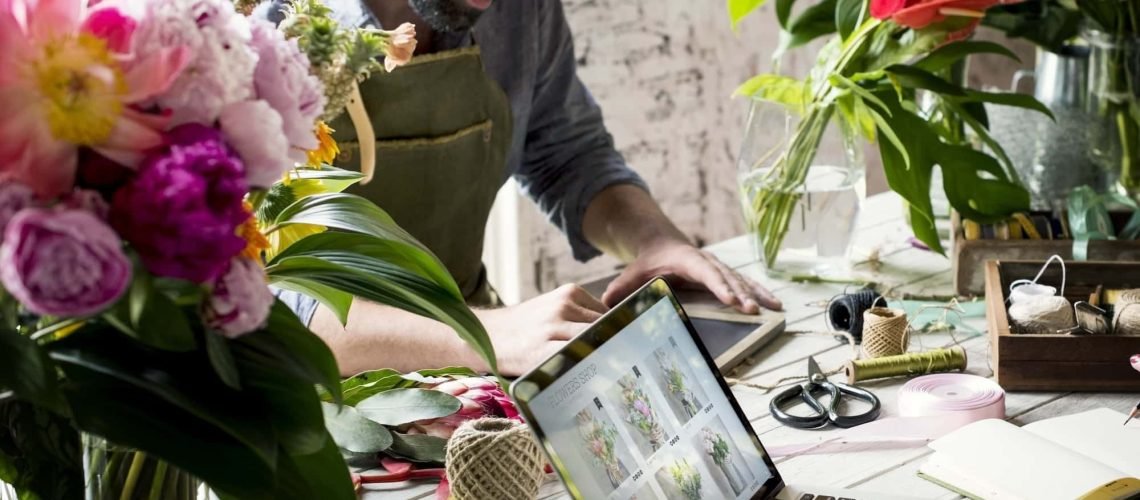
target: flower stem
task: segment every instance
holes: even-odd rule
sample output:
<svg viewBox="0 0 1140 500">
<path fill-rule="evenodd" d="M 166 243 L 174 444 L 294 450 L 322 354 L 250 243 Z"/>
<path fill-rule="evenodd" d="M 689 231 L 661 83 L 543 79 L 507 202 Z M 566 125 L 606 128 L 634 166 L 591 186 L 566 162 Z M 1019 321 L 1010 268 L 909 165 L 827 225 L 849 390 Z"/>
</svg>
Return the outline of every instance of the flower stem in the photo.
<svg viewBox="0 0 1140 500">
<path fill-rule="evenodd" d="M 133 459 L 122 491 L 120 496 L 120 500 L 130 500 L 137 485 L 143 466 L 146 461 L 146 454 L 139 451 L 133 452 Z"/>
<path fill-rule="evenodd" d="M 156 464 L 150 489 L 148 498 L 151 500 L 162 500 L 162 496 L 161 496 L 166 479 L 168 464 L 164 461 L 159 460 Z"/>
</svg>

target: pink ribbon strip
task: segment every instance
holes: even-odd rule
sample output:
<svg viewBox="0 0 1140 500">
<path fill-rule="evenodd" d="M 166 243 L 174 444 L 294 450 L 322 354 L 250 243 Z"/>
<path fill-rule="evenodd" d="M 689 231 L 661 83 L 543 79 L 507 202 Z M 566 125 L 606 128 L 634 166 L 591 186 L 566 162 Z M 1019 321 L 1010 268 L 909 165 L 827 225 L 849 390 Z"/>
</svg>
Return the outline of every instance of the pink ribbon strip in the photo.
<svg viewBox="0 0 1140 500">
<path fill-rule="evenodd" d="M 1131 357 L 1130 362 L 1131 362 L 1131 366 L 1138 371 L 1140 371 L 1140 354 L 1136 354 Z"/>
<path fill-rule="evenodd" d="M 900 389 L 898 397 L 900 416 L 874 421 L 849 430 L 838 436 L 809 443 L 765 447 L 771 457 L 776 458 L 805 454 L 820 454 L 869 449 L 906 448 L 924 445 L 972 422 L 990 418 L 1005 419 L 1005 394 L 1001 387 L 991 380 L 973 375 L 949 373 L 928 375 L 911 380 Z"/>
</svg>

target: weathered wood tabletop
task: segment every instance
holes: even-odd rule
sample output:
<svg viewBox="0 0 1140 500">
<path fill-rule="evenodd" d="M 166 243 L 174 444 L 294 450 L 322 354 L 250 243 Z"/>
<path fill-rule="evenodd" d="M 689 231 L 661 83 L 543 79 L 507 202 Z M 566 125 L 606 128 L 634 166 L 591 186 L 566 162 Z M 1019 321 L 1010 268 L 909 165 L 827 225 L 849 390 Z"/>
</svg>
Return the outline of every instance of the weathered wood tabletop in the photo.
<svg viewBox="0 0 1140 500">
<path fill-rule="evenodd" d="M 827 329 L 823 315 L 826 303 L 851 285 L 832 283 L 798 284 L 765 278 L 748 241 L 743 236 L 708 247 L 733 268 L 761 280 L 785 302 L 788 332 L 762 350 L 732 375 L 752 383 L 769 386 L 786 377 L 799 376 L 806 372 L 806 358 L 813 355 L 825 371 L 837 368 L 853 356 L 850 345 L 831 336 L 797 332 L 821 332 Z M 891 296 L 952 296 L 951 264 L 946 257 L 911 247 L 900 199 L 890 193 L 869 198 L 864 206 L 856 236 L 854 259 L 873 261 L 855 266 L 854 275 L 891 289 Z M 891 449 L 854 448 L 842 453 L 797 456 L 775 460 L 786 482 L 841 487 L 931 499 L 955 499 L 961 497 L 916 476 L 916 471 L 932 452 L 925 445 Z M 1105 406 L 1125 413 L 1136 402 L 1137 394 L 1020 392 L 1006 394 L 1007 418 L 1017 425 Z M 733 391 L 764 445 L 771 446 L 806 443 L 834 436 L 839 430 L 797 430 L 782 425 L 769 415 L 768 404 L 773 393 L 738 385 Z M 965 317 L 955 330 L 912 335 L 911 351 L 959 344 L 969 352 L 969 373 L 992 378 L 984 315 Z M 402 484 L 368 487 L 365 500 L 434 498 L 435 484 Z M 860 383 L 877 394 L 883 402 L 882 418 L 898 415 L 897 394 L 905 379 Z M 567 497 L 557 479 L 551 476 L 539 498 L 550 499 Z M 831 380 L 843 381 L 843 375 L 834 375 Z"/>
</svg>

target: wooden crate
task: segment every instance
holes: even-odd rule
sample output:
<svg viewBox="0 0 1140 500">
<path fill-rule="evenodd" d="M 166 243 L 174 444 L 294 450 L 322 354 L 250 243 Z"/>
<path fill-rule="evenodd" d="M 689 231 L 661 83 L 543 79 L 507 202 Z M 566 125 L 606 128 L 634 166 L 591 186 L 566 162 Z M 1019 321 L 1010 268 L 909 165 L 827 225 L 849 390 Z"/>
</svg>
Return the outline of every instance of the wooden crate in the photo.
<svg viewBox="0 0 1140 500">
<path fill-rule="evenodd" d="M 1129 365 L 1129 357 L 1140 352 L 1140 336 L 1012 334 L 1006 308 L 1010 282 L 1020 279 L 1032 279 L 1045 261 L 991 261 L 986 264 L 986 289 L 987 321 L 992 344 L 991 356 L 998 383 L 1007 390 L 1050 391 L 1140 391 L 1140 374 Z M 1071 300 L 1087 300 L 1098 284 L 1110 288 L 1140 288 L 1140 263 L 1112 262 L 1067 263 L 1068 274 L 1065 295 Z M 1060 267 L 1053 264 L 1042 277 L 1040 283 L 1059 287 L 1061 275 Z"/>
<path fill-rule="evenodd" d="M 1028 261 L 1037 260 L 1044 261 L 1053 255 L 1059 255 L 1068 262 L 1072 259 L 1072 250 L 1073 242 L 1069 240 L 966 240 L 956 213 L 952 220 L 953 241 L 952 256 L 955 289 L 957 294 L 963 296 L 977 296 L 986 292 L 986 262 L 991 260 L 1010 261 Z M 1140 261 L 1140 241 L 1095 240 L 1088 243 L 1088 261 Z M 1127 214 L 1114 214 L 1113 218 L 1118 227 L 1123 227 Z"/>
</svg>

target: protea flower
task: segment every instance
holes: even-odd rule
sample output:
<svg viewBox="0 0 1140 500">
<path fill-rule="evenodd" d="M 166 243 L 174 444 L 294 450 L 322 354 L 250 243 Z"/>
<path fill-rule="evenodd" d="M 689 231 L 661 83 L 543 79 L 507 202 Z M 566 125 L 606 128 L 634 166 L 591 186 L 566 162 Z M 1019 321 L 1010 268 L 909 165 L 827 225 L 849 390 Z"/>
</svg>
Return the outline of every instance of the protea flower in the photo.
<svg viewBox="0 0 1140 500">
<path fill-rule="evenodd" d="M 410 434 L 425 434 L 448 439 L 463 422 L 488 417 L 505 418 L 521 422 L 520 414 L 510 398 L 493 379 L 482 377 L 470 377 L 450 380 L 433 385 L 428 385 L 423 388 L 446 393 L 456 397 L 461 401 L 462 405 L 458 413 L 442 418 L 419 421 L 412 424 L 406 432 Z"/>
</svg>

